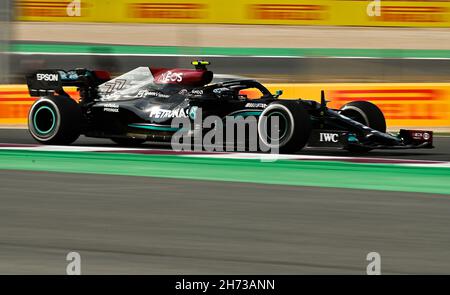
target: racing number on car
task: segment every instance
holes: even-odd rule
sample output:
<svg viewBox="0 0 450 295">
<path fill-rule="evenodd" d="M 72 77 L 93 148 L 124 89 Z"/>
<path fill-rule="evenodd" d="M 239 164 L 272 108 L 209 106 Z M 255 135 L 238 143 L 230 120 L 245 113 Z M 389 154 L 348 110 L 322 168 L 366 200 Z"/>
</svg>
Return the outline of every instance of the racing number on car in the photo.
<svg viewBox="0 0 450 295">
<path fill-rule="evenodd" d="M 104 84 L 106 88 L 105 93 L 109 94 L 115 90 L 121 90 L 124 86 L 125 85 L 127 80 L 125 79 L 116 79 L 116 80 L 112 82 L 108 82 Z"/>
</svg>

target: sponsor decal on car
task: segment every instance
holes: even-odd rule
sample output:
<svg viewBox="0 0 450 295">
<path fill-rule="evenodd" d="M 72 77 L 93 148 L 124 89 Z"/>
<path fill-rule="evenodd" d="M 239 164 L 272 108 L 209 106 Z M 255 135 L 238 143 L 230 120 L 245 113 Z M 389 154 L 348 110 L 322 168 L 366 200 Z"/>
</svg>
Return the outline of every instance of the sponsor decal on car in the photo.
<svg viewBox="0 0 450 295">
<path fill-rule="evenodd" d="M 151 118 L 161 119 L 168 118 L 187 118 L 188 116 L 187 112 L 185 109 L 179 108 L 171 110 L 156 108 L 151 110 L 150 115 Z"/>
<path fill-rule="evenodd" d="M 158 82 L 163 83 L 178 82 L 182 82 L 184 73 L 178 72 L 167 71 L 159 76 L 158 78 Z"/>
<path fill-rule="evenodd" d="M 161 97 L 166 98 L 170 97 L 169 95 L 161 93 L 162 92 L 154 91 L 144 90 L 140 90 L 136 95 L 137 98 L 144 98 L 148 96 L 157 97 Z"/>
<path fill-rule="evenodd" d="M 197 112 L 199 108 L 196 106 L 192 106 L 189 110 L 188 114 L 191 119 L 194 120 L 195 120 L 197 116 Z"/>
<path fill-rule="evenodd" d="M 178 94 L 183 95 L 189 94 L 187 93 L 190 92 L 186 89 L 183 89 L 179 91 Z"/>
<path fill-rule="evenodd" d="M 431 137 L 430 133 L 426 132 L 415 131 L 411 131 L 411 135 L 412 139 L 421 140 L 429 140 Z"/>
<path fill-rule="evenodd" d="M 342 147 L 344 144 L 343 139 L 346 138 L 347 132 L 343 131 L 327 130 L 312 130 L 310 137 L 308 141 L 308 146 L 311 147 Z"/>
<path fill-rule="evenodd" d="M 204 91 L 203 93 L 203 90 L 201 90 L 195 89 L 190 92 L 194 95 L 203 95 Z"/>
<path fill-rule="evenodd" d="M 74 71 L 67 71 L 69 72 L 62 71 L 58 71 L 58 73 L 61 78 L 61 80 L 75 80 L 79 78 L 78 74 Z"/>
<path fill-rule="evenodd" d="M 213 89 L 213 93 L 218 94 L 220 94 L 225 91 L 229 91 L 231 89 L 224 87 L 220 87 L 222 88 L 217 88 Z"/>
<path fill-rule="evenodd" d="M 247 103 L 245 106 L 245 107 L 250 108 L 266 108 L 267 106 L 267 104 L 263 103 Z"/>
<path fill-rule="evenodd" d="M 104 112 L 108 112 L 117 113 L 119 112 L 119 106 L 118 104 L 108 103 L 109 104 L 105 104 L 103 110 Z"/>
<path fill-rule="evenodd" d="M 36 79 L 39 81 L 58 81 L 59 79 L 59 78 L 58 74 L 51 74 L 41 73 L 37 73 L 36 75 Z"/>
<path fill-rule="evenodd" d="M 330 142 L 337 143 L 339 140 L 339 134 L 335 133 L 320 133 L 319 137 L 319 141 L 322 142 Z"/>
</svg>

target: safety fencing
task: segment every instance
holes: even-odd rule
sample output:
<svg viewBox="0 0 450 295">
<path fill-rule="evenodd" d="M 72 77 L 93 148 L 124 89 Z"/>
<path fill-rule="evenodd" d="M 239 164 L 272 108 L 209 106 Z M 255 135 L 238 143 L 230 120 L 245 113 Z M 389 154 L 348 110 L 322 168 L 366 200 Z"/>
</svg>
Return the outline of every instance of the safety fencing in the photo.
<svg viewBox="0 0 450 295">
<path fill-rule="evenodd" d="M 278 89 L 284 90 L 281 98 L 298 98 L 320 100 L 320 90 L 325 90 L 326 98 L 330 100 L 329 107 L 338 108 L 349 101 L 360 100 L 368 100 L 379 106 L 385 115 L 389 128 L 404 127 L 421 127 L 439 130 L 450 128 L 450 83 L 431 83 L 413 84 L 399 83 L 387 84 L 381 83 L 377 84 L 373 83 L 366 84 L 362 83 L 339 83 L 334 84 L 265 84 L 273 94 Z M 0 125 L 26 125 L 29 108 L 36 98 L 30 97 L 26 85 L 0 85 Z M 78 98 L 77 90 L 72 87 L 65 90 L 74 98 Z"/>
<path fill-rule="evenodd" d="M 117 22 L 132 23 L 211 23 L 234 24 L 271 24 L 294 25 L 326 25 L 349 26 L 399 26 L 422 27 L 450 27 L 450 0 L 429 1 L 425 0 L 407 1 L 393 1 L 377 0 L 373 1 L 347 0 L 229 0 L 116 0 L 112 1 L 96 0 L 16 0 L 16 15 L 18 20 L 33 21 Z"/>
</svg>

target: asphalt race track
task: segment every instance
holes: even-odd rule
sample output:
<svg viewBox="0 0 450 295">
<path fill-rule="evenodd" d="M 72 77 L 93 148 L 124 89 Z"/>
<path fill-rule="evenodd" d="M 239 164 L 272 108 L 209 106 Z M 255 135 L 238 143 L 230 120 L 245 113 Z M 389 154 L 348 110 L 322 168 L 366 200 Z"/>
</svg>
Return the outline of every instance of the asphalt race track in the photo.
<svg viewBox="0 0 450 295">
<path fill-rule="evenodd" d="M 0 171 L 1 182 L 0 247 L 0 273 L 64 274 L 66 265 L 65 256 L 70 251 L 78 251 L 82 256 L 82 273 L 135 274 L 141 273 L 152 274 L 331 274 L 365 274 L 367 253 L 374 251 L 381 253 L 382 273 L 448 273 L 450 269 L 450 237 L 448 233 L 450 196 L 334 189 L 158 179 L 154 178 L 35 172 Z"/>
<path fill-rule="evenodd" d="M 446 161 L 450 161 L 450 136 L 446 136 L 440 137 L 436 136 L 434 140 L 435 149 L 403 150 L 377 150 L 361 154 L 351 154 L 346 151 L 333 150 L 307 149 L 300 152 L 300 154 L 322 155 L 349 156 L 375 157 L 380 158 L 391 158 L 412 159 L 423 160 Z M 26 129 L 0 129 L 0 143 L 36 144 L 36 142 L 31 136 Z M 89 146 L 106 146 L 114 147 L 118 146 L 108 139 L 89 138 L 82 136 L 74 143 L 74 145 Z M 145 144 L 144 146 L 151 147 L 155 145 Z"/>
<path fill-rule="evenodd" d="M 0 274 L 64 274 L 67 263 L 65 259 L 68 252 L 77 250 L 82 256 L 82 273 L 87 274 L 299 274 L 365 274 L 367 264 L 366 255 L 374 251 L 380 253 L 382 274 L 450 273 L 449 223 L 450 195 L 275 185 L 103 175 L 0 170 Z M 381 151 L 369 153 L 370 157 L 385 157 L 449 161 L 450 157 L 450 137 L 436 137 L 436 149 L 409 151 Z M 0 143 L 35 143 L 24 129 L 8 130 L 4 129 L 0 131 Z M 106 140 L 80 138 L 76 145 L 112 145 Z M 301 152 L 313 154 L 337 154 L 327 151 L 316 151 Z"/>
</svg>

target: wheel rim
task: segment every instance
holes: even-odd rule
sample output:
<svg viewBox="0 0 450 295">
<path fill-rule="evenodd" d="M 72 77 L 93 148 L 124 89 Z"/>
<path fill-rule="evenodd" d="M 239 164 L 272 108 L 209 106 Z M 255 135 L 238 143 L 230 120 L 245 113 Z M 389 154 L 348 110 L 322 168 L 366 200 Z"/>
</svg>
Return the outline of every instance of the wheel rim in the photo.
<svg viewBox="0 0 450 295">
<path fill-rule="evenodd" d="M 277 140 L 277 141 L 281 142 L 284 137 L 286 136 L 288 129 L 288 121 L 284 114 L 278 111 L 274 111 L 267 115 L 267 138 L 272 141 L 272 142 Z M 273 117 L 278 117 L 278 137 L 276 137 L 272 136 L 271 131 L 272 130 L 271 119 Z"/>
<path fill-rule="evenodd" d="M 273 148 L 279 148 L 285 146 L 291 139 L 294 133 L 294 120 L 293 116 L 288 108 L 282 104 L 271 104 L 262 113 L 258 122 L 258 130 L 259 138 L 262 144 L 268 147 Z M 279 136 L 280 140 L 274 140 L 269 139 L 268 129 L 268 123 L 270 116 L 277 116 L 283 118 L 277 121 L 285 126 L 280 126 L 280 131 L 281 136 Z"/>
<path fill-rule="evenodd" d="M 47 106 L 41 106 L 34 112 L 33 119 L 33 126 L 36 131 L 40 134 L 43 135 L 47 135 L 53 131 L 56 125 L 56 115 L 54 111 L 49 107 Z"/>
</svg>

